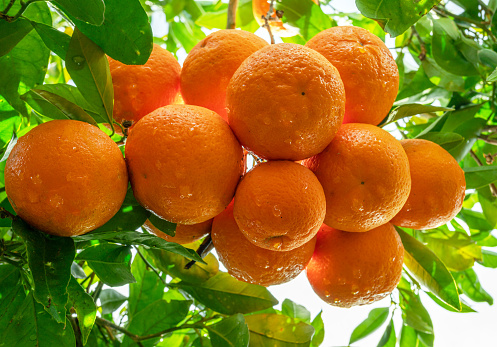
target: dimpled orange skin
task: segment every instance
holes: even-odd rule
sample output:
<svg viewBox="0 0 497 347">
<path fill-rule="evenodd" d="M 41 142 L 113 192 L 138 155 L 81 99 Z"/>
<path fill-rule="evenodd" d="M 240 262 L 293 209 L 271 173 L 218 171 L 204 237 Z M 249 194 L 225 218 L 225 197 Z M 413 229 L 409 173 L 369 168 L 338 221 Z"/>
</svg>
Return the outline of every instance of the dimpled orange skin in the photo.
<svg viewBox="0 0 497 347">
<path fill-rule="evenodd" d="M 338 26 L 322 31 L 307 42 L 306 46 L 319 52 L 333 64 L 338 70 L 345 87 L 346 101 L 344 123 L 365 123 L 377 125 L 387 116 L 396 98 L 399 86 L 399 75 L 396 63 L 389 50 L 380 38 L 363 28 L 350 26 Z"/>
<path fill-rule="evenodd" d="M 127 65 L 108 57 L 109 65 L 113 83 L 114 91 L 114 105 L 113 116 L 116 121 L 121 123 L 125 120 L 136 122 L 144 116 L 160 107 L 175 103 L 178 97 L 180 89 L 180 79 L 181 67 L 172 54 L 158 45 L 154 43 L 152 52 L 146 64 L 142 65 Z"/>
<path fill-rule="evenodd" d="M 222 212 L 232 199 L 243 169 L 242 165 L 243 157 L 242 148 L 226 122 L 216 113 L 202 107 L 187 105 L 170 105 L 159 109 L 146 116 L 134 125 L 127 140 L 125 152 L 131 183 L 135 197 L 143 206 L 162 218 L 172 222 L 189 225 L 204 222 Z"/>
<path fill-rule="evenodd" d="M 316 52 L 301 45 L 283 43 L 266 47 L 253 54 L 244 61 L 231 80 L 227 92 L 227 107 L 229 123 L 242 145 L 259 156 L 271 160 L 283 159 L 290 160 L 301 160 L 321 152 L 331 141 L 341 124 L 343 119 L 345 100 L 344 88 L 337 70 L 323 57 Z"/>
<path fill-rule="evenodd" d="M 420 230 L 436 228 L 450 221 L 461 210 L 465 195 L 466 184 L 464 172 L 450 153 L 438 145 L 430 141 L 419 139 L 411 139 L 400 141 L 409 158 L 412 185 L 410 194 L 403 208 L 391 221 L 394 225 Z"/>
<path fill-rule="evenodd" d="M 242 62 L 254 52 L 268 45 L 266 41 L 252 33 L 241 30 L 219 30 L 209 35 L 198 43 L 189 53 L 184 62 L 181 74 L 181 93 L 186 104 L 203 106 L 216 112 L 227 121 L 226 104 L 226 89 L 231 78 Z"/>
<path fill-rule="evenodd" d="M 261 17 L 266 15 L 270 8 L 270 4 L 269 4 L 268 0 L 253 0 L 252 3 L 254 17 L 261 26 L 265 24 L 265 20 Z M 269 22 L 273 33 L 279 36 L 284 37 L 292 36 L 296 34 L 293 30 L 289 30 L 285 27 L 280 19 Z M 276 10 L 274 10 L 271 17 L 274 18 L 276 17 Z M 311 0 L 317 5 L 319 4 L 318 0 Z"/>
<path fill-rule="evenodd" d="M 408 197 L 411 186 L 408 158 L 399 141 L 386 131 L 373 125 L 352 123 L 342 125 L 336 136 L 327 148 L 321 153 L 304 162 L 316 175 L 323 187 L 326 197 L 326 211 L 325 224 L 341 230 L 363 232 L 384 224 L 393 218 L 401 209 Z"/>
<path fill-rule="evenodd" d="M 211 235 L 213 243 L 220 260 L 231 275 L 239 280 L 258 285 L 267 286 L 280 284 L 288 282 L 298 276 L 305 268 L 312 256 L 316 241 L 316 236 L 303 245 L 295 249 L 285 252 L 268 250 L 256 246 L 249 242 L 239 229 L 233 216 L 233 204 L 230 204 L 226 210 L 214 218 Z"/>
<path fill-rule="evenodd" d="M 5 173 L 5 189 L 13 208 L 20 217 L 33 226 L 49 234 L 60 236 L 72 236 L 84 234 L 104 224 L 118 212 L 126 195 L 128 178 L 125 161 L 117 145 L 103 132 L 97 127 L 84 122 L 72 120 L 54 120 L 38 125 L 18 140 L 6 162 Z"/>
<path fill-rule="evenodd" d="M 143 227 L 149 232 L 169 242 L 174 242 L 180 244 L 186 244 L 194 242 L 204 237 L 210 232 L 213 220 L 211 219 L 204 222 L 192 225 L 177 224 L 174 237 L 167 234 L 163 232 L 158 229 L 152 224 L 148 220 L 144 223 Z"/>
<path fill-rule="evenodd" d="M 364 233 L 353 233 L 337 230 L 324 225 L 317 235 L 317 240 L 315 250 L 311 260 L 307 266 L 306 271 L 308 279 L 313 289 L 322 300 L 334 306 L 347 307 L 370 304 L 383 298 L 393 291 L 401 279 L 404 254 L 404 248 L 400 238 L 392 224 L 388 223 Z"/>
<path fill-rule="evenodd" d="M 260 247 L 275 251 L 288 251 L 301 246 L 314 237 L 319 229 L 324 219 L 326 208 L 326 204 L 323 189 L 314 174 L 302 165 L 288 161 L 275 161 L 259 164 L 244 176 L 237 189 L 234 202 L 234 217 L 240 229 L 250 242 Z"/>
</svg>

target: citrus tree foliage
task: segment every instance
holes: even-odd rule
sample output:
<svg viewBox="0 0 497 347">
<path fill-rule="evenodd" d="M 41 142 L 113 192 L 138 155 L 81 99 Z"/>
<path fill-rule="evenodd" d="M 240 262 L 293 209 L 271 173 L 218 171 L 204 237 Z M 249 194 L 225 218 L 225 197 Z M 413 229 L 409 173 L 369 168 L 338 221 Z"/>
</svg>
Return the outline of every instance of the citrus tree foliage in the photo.
<svg viewBox="0 0 497 347">
<path fill-rule="evenodd" d="M 222 1 L 166 0 L 0 0 L 0 207 L 0 337 L 0 346 L 247 346 L 319 346 L 323 340 L 325 328 L 320 314 L 313 318 L 305 308 L 285 299 L 278 310 L 273 307 L 279 302 L 266 288 L 237 281 L 225 272 L 217 272 L 213 257 L 202 260 L 195 251 L 160 239 L 139 229 L 150 214 L 137 203 L 130 190 L 119 213 L 102 227 L 86 235 L 70 238 L 49 236 L 34 229 L 16 216 L 5 194 L 3 171 L 6 159 L 17 138 L 38 124 L 53 119 L 76 119 L 95 124 L 112 123 L 113 94 L 106 54 L 126 64 L 144 64 L 150 54 L 153 42 L 161 44 L 174 53 L 186 53 L 212 29 L 226 28 L 228 4 Z M 491 233 L 497 223 L 497 130 L 496 115 L 497 47 L 497 1 L 463 0 L 441 1 L 355 0 L 360 13 L 339 13 L 325 0 L 318 7 L 309 0 L 281 0 L 274 5 L 283 12 L 282 21 L 298 29 L 295 36 L 282 39 L 288 42 L 304 43 L 319 32 L 339 23 L 346 23 L 366 28 L 385 40 L 394 53 L 400 72 L 400 88 L 396 103 L 382 126 L 401 137 L 429 139 L 441 145 L 457 159 L 465 171 L 468 189 L 462 211 L 448 225 L 432 230 L 421 231 L 397 228 L 406 250 L 404 276 L 393 295 L 391 307 L 373 309 L 367 318 L 352 333 L 349 343 L 355 343 L 382 326 L 385 331 L 378 346 L 434 346 L 433 323 L 419 296 L 422 291 L 443 308 L 455 312 L 473 312 L 472 302 L 494 302 L 478 280 L 475 263 L 492 268 L 497 268 L 496 238 Z M 237 27 L 253 32 L 260 29 L 253 16 L 251 0 L 239 0 L 236 21 Z M 153 36 L 150 19 L 155 22 L 165 17 L 166 36 Z M 152 217 L 151 222 L 171 235 L 175 225 Z M 398 337 L 392 319 L 394 313 L 401 314 L 403 323 Z M 125 296 L 111 287 L 129 286 L 129 296 Z M 184 264 L 191 260 L 198 261 L 191 270 L 184 270 Z M 112 138 L 119 143 L 124 139 L 112 132 Z"/>
</svg>

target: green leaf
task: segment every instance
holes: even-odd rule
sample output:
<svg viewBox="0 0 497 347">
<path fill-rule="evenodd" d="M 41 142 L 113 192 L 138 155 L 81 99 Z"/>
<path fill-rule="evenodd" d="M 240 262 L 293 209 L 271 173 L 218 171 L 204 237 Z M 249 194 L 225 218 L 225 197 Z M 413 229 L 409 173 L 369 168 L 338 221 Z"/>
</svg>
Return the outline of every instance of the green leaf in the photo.
<svg viewBox="0 0 497 347">
<path fill-rule="evenodd" d="M 401 330 L 400 342 L 399 347 L 405 347 L 420 346 L 420 342 L 418 338 L 418 335 L 415 329 L 404 323 Z"/>
<path fill-rule="evenodd" d="M 386 329 L 378 345 L 378 347 L 395 347 L 396 345 L 396 337 L 393 319 L 392 318 Z"/>
<path fill-rule="evenodd" d="M 84 97 L 99 114 L 99 118 L 95 119 L 98 122 L 104 122 L 112 124 L 113 101 L 114 95 L 108 60 L 101 48 L 94 43 L 76 28 L 71 38 L 65 61 L 67 70 L 73 80 Z"/>
<path fill-rule="evenodd" d="M 153 214 L 152 213 L 148 219 L 151 224 L 156 228 L 166 234 L 170 236 L 175 236 L 176 224 L 177 223 L 172 223 L 168 221 L 162 219 Z"/>
<path fill-rule="evenodd" d="M 497 226 L 497 198 L 493 196 L 488 185 L 485 187 L 478 190 L 478 202 L 480 202 L 483 214 L 485 218 L 493 229 Z"/>
<path fill-rule="evenodd" d="M 356 327 L 352 333 L 349 341 L 349 345 L 358 341 L 368 336 L 378 329 L 378 328 L 384 324 L 387 319 L 389 315 L 389 307 L 383 308 L 376 308 L 370 311 L 367 318 Z"/>
<path fill-rule="evenodd" d="M 384 30 L 394 37 L 401 34 L 414 24 L 432 8 L 440 2 L 440 0 L 429 0 L 416 2 L 396 0 L 356 0 L 356 6 L 364 16 L 377 20 Z"/>
<path fill-rule="evenodd" d="M 490 305 L 494 304 L 493 303 L 493 299 L 491 295 L 483 289 L 479 280 L 474 270 L 469 268 L 468 270 L 461 272 L 454 273 L 454 277 L 459 287 L 465 295 L 473 301 L 478 302 L 486 302 Z"/>
<path fill-rule="evenodd" d="M 95 233 L 99 233 L 109 231 L 135 230 L 141 227 L 150 216 L 151 214 L 140 205 L 136 200 L 133 194 L 131 187 L 129 187 L 126 194 L 124 201 L 119 211 L 105 224 L 94 231 Z"/>
<path fill-rule="evenodd" d="M 87 341 L 95 321 L 96 317 L 97 308 L 91 296 L 87 294 L 81 285 L 77 281 L 74 277 L 71 277 L 68 288 L 69 299 L 72 303 L 73 306 L 76 311 L 78 319 L 80 329 L 82 336 L 83 345 L 85 345 Z"/>
<path fill-rule="evenodd" d="M 461 303 L 455 281 L 451 274 L 439 258 L 428 248 L 422 243 L 399 228 L 396 228 L 401 238 L 405 249 L 404 258 L 404 264 L 416 278 L 417 280 L 450 306 L 459 311 L 461 310 Z"/>
<path fill-rule="evenodd" d="M 104 0 L 105 6 L 105 19 L 102 25 L 96 26 L 74 19 L 74 22 L 79 30 L 102 48 L 105 53 L 111 57 L 125 64 L 134 65 L 141 65 L 146 63 L 152 51 L 153 45 L 152 34 L 152 30 L 146 13 L 138 0 Z"/>
<path fill-rule="evenodd" d="M 77 263 L 73 262 L 71 265 L 71 272 L 72 276 L 78 279 L 82 279 L 86 278 L 86 274 L 81 266 L 80 267 Z"/>
<path fill-rule="evenodd" d="M 175 40 L 176 44 L 180 44 L 184 48 L 187 53 L 201 40 L 206 36 L 199 26 L 188 20 L 181 22 L 173 22 L 169 23 L 169 28 L 168 39 L 170 35 L 170 37 Z"/>
<path fill-rule="evenodd" d="M 478 71 L 475 67 L 472 62 L 468 61 L 464 55 L 458 50 L 457 45 L 461 39 L 461 35 L 454 21 L 448 18 L 440 18 L 433 21 L 433 33 L 432 48 L 433 56 L 438 65 L 447 71 L 456 75 L 463 76 L 478 75 Z"/>
<path fill-rule="evenodd" d="M 70 41 L 70 36 L 56 29 L 51 26 L 36 22 L 30 22 L 34 28 L 37 32 L 47 47 L 62 59 L 65 59 L 68 49 Z"/>
<path fill-rule="evenodd" d="M 32 274 L 34 285 L 34 296 L 37 301 L 42 304 L 54 319 L 58 322 L 65 322 L 66 318 L 66 310 L 65 306 L 68 300 L 67 288 L 71 277 L 71 267 L 75 254 L 75 248 L 73 240 L 67 237 L 50 236 L 43 233 L 32 228 L 22 220 L 17 217 L 12 224 L 13 231 L 22 238 L 26 246 L 28 262 Z"/>
<path fill-rule="evenodd" d="M 486 267 L 493 268 L 497 268 L 497 253 L 489 251 L 490 250 L 482 250 L 482 259 L 480 262 L 480 264 Z"/>
<path fill-rule="evenodd" d="M 459 311 L 456 310 L 450 306 L 446 304 L 432 293 L 430 292 L 425 292 L 428 296 L 440 306 L 446 310 L 451 312 L 460 313 L 469 313 L 476 312 L 475 310 L 470 307 L 465 303 L 461 300 L 462 309 Z"/>
<path fill-rule="evenodd" d="M 70 325 L 57 323 L 44 309 L 42 305 L 38 304 L 34 299 L 31 292 L 25 298 L 13 317 L 9 322 L 0 338 L 4 346 L 17 346 L 21 347 L 26 346 L 46 347 L 61 346 L 75 346 L 76 344 L 74 333 Z"/>
<path fill-rule="evenodd" d="M 497 67 L 487 78 L 487 82 L 493 82 L 497 81 Z"/>
<path fill-rule="evenodd" d="M 416 138 L 428 140 L 436 143 L 446 150 L 449 150 L 457 146 L 462 143 L 465 139 L 460 134 L 454 133 L 429 132 L 421 136 L 416 137 Z"/>
<path fill-rule="evenodd" d="M 284 14 L 282 20 L 287 23 L 295 27 L 299 28 L 300 34 L 306 41 L 310 39 L 323 30 L 330 28 L 334 25 L 329 16 L 324 13 L 320 7 L 310 0 L 284 0 L 275 2 L 275 6 L 276 10 L 282 10 Z"/>
<path fill-rule="evenodd" d="M 45 46 L 36 32 L 31 31 L 7 54 L 1 57 L 0 60 L 0 93 L 13 108 L 24 116 L 28 115 L 26 107 L 20 96 L 31 88 L 36 86 L 42 84 L 47 70 L 50 52 Z M 48 6 L 43 2 L 35 2 L 28 7 L 23 14 L 28 19 L 50 25 L 51 23 L 51 15 Z M 19 10 L 20 6 L 16 1 L 11 10 L 14 13 Z M 0 4 L 3 8 L 7 5 L 7 0 L 0 0 Z"/>
<path fill-rule="evenodd" d="M 237 347 L 248 346 L 249 340 L 249 330 L 243 315 L 237 314 L 224 319 L 218 323 L 206 327 L 212 344 L 217 347 Z"/>
<path fill-rule="evenodd" d="M 286 316 L 275 314 L 256 314 L 247 316 L 246 315 L 245 319 L 250 331 L 250 346 L 271 346 L 275 347 L 306 346 L 310 345 L 314 329 L 312 326 L 302 322 L 298 322 Z"/>
<path fill-rule="evenodd" d="M 20 283 L 21 277 L 20 270 L 12 265 L 8 264 L 6 265 L 0 265 L 0 337 L 1 337 L 10 320 L 19 309 L 24 300 L 25 296 L 24 288 Z"/>
<path fill-rule="evenodd" d="M 37 111 L 49 118 L 54 119 L 70 119 L 83 121 L 95 125 L 98 123 L 80 107 L 58 95 L 44 90 L 32 89 L 20 97 Z"/>
<path fill-rule="evenodd" d="M 482 188 L 496 181 L 497 181 L 497 166 L 480 166 L 478 167 L 470 167 L 464 168 L 465 175 L 466 181 L 466 189 L 477 189 Z"/>
<path fill-rule="evenodd" d="M 0 21 L 0 57 L 8 53 L 30 32 L 33 28 L 29 20 L 24 18 L 20 18 L 12 23 L 10 23 L 5 20 Z"/>
<path fill-rule="evenodd" d="M 320 311 L 320 312 L 314 319 L 311 324 L 314 328 L 315 332 L 312 338 L 311 345 L 313 347 L 317 347 L 321 345 L 324 339 L 325 331 L 324 325 L 322 317 L 322 311 Z"/>
<path fill-rule="evenodd" d="M 230 315 L 238 313 L 248 313 L 266 309 L 276 305 L 278 302 L 265 287 L 242 282 L 235 279 L 226 273 L 219 273 L 205 282 L 197 285 L 192 285 L 182 282 L 178 284 L 179 288 L 185 291 L 191 295 L 197 300 L 206 306 L 217 312 Z"/>
<path fill-rule="evenodd" d="M 103 289 L 99 297 L 102 309 L 102 314 L 109 314 L 117 310 L 120 306 L 126 302 L 128 298 L 120 293 L 112 289 Z"/>
<path fill-rule="evenodd" d="M 162 298 L 165 286 L 158 277 L 156 273 L 147 270 L 147 266 L 140 256 L 136 256 L 132 264 L 131 269 L 132 273 L 136 280 L 136 283 L 130 284 L 129 288 L 128 311 L 129 319 L 131 319 L 139 312 L 150 304 Z"/>
<path fill-rule="evenodd" d="M 103 23 L 104 19 L 104 12 L 105 6 L 102 0 L 86 0 L 82 2 L 75 0 L 49 0 L 53 3 L 58 7 L 62 9 L 65 13 L 73 17 L 82 21 L 87 22 L 94 25 L 99 26 Z"/>
<path fill-rule="evenodd" d="M 448 111 L 453 110 L 452 108 L 442 107 L 437 106 L 425 105 L 413 103 L 414 104 L 404 104 L 394 108 L 380 126 L 384 126 L 391 123 L 395 122 L 395 121 L 416 115 L 426 113 L 432 113 L 442 111 Z"/>
<path fill-rule="evenodd" d="M 196 25 L 204 27 L 208 29 L 225 29 L 227 21 L 227 8 L 222 7 L 217 11 L 206 11 L 194 21 Z M 245 27 L 249 25 L 255 21 L 253 15 L 252 4 L 252 0 L 240 0 L 237 7 L 236 16 L 236 23 L 237 27 Z M 171 20 L 174 18 L 166 17 Z"/>
<path fill-rule="evenodd" d="M 130 266 L 131 262 L 131 247 L 112 244 L 104 243 L 89 247 L 77 255 L 76 260 L 85 260 L 99 278 L 107 285 L 114 287 L 137 282 L 131 272 Z"/>
<path fill-rule="evenodd" d="M 431 334 L 433 333 L 433 327 L 431 319 L 429 314 L 425 307 L 422 304 L 418 295 L 414 294 L 412 291 L 400 288 L 398 288 L 399 292 L 400 306 L 402 310 L 402 316 L 405 323 L 420 332 Z"/>
<path fill-rule="evenodd" d="M 475 211 L 463 208 L 458 215 L 464 220 L 471 230 L 476 230 L 480 232 L 485 231 L 491 231 L 493 228 L 491 224 L 486 220 L 484 215 L 480 212 Z"/>
<path fill-rule="evenodd" d="M 111 231 L 96 232 L 95 231 L 74 238 L 75 241 L 80 241 L 103 240 L 110 242 L 119 243 L 129 245 L 141 245 L 156 249 L 161 249 L 184 256 L 189 259 L 206 264 L 202 259 L 194 250 L 188 249 L 174 242 L 168 242 L 154 235 L 141 233 L 136 231 L 123 231 L 119 232 Z"/>
<path fill-rule="evenodd" d="M 148 306 L 131 319 L 127 328 L 131 333 L 142 336 L 156 333 L 176 325 L 184 319 L 188 314 L 191 301 L 181 301 L 173 300 L 169 303 L 163 300 L 158 300 Z M 155 338 L 142 341 L 143 346 L 147 347 L 155 345 L 159 340 L 161 338 Z M 121 346 L 124 347 L 134 345 L 134 342 L 126 335 Z"/>
<path fill-rule="evenodd" d="M 292 318 L 303 321 L 306 323 L 310 323 L 311 321 L 311 317 L 310 313 L 304 306 L 296 304 L 296 303 L 289 299 L 285 299 L 282 304 L 282 314 L 283 314 Z"/>
</svg>

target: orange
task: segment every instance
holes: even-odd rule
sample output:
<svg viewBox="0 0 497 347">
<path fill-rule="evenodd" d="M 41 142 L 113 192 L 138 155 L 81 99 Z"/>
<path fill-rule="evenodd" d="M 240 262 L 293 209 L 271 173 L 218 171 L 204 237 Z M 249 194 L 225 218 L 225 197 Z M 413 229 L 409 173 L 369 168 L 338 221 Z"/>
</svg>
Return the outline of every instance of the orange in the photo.
<svg viewBox="0 0 497 347">
<path fill-rule="evenodd" d="M 220 260 L 231 275 L 239 280 L 254 284 L 266 286 L 275 285 L 287 282 L 298 276 L 305 268 L 312 256 L 316 241 L 315 237 L 301 246 L 286 252 L 268 250 L 263 248 L 258 247 L 249 242 L 239 229 L 233 216 L 233 206 L 231 203 L 226 210 L 214 218 L 211 236 L 215 248 Z"/>
<path fill-rule="evenodd" d="M 337 70 L 323 57 L 314 51 L 298 44 L 283 43 L 265 47 L 247 58 L 233 76 L 227 89 L 227 107 L 229 123 L 242 145 L 259 156 L 268 159 L 301 160 L 321 152 L 330 142 L 339 128 L 343 118 L 345 99 L 344 88 Z"/>
<path fill-rule="evenodd" d="M 49 234 L 60 236 L 69 236 L 80 235 L 100 227 L 118 212 L 124 200 L 128 184 L 128 176 L 124 159 L 117 145 L 102 131 L 97 127 L 87 123 L 74 120 L 53 120 L 35 127 L 24 136 L 20 138 L 10 154 L 5 166 L 5 189 L 13 208 L 20 217 L 33 226 Z"/>
<path fill-rule="evenodd" d="M 265 25 L 265 21 L 261 16 L 267 16 L 268 11 L 269 12 L 271 0 L 252 0 L 253 13 L 254 17 L 261 26 Z M 276 10 L 274 10 L 271 16 L 272 20 L 269 21 L 271 28 L 272 33 L 282 37 L 293 36 L 298 34 L 292 30 L 286 28 L 283 24 L 281 20 L 276 15 Z M 319 0 L 311 0 L 317 5 L 319 5 Z"/>
<path fill-rule="evenodd" d="M 242 62 L 253 53 L 269 44 L 266 41 L 252 33 L 241 30 L 220 30 L 212 33 L 198 43 L 189 53 L 184 62 L 181 74 L 181 93 L 186 104 L 202 106 L 217 112 L 227 121 L 226 107 L 225 103 L 227 86 L 231 78 Z"/>
<path fill-rule="evenodd" d="M 204 237 L 210 232 L 212 224 L 212 218 L 206 221 L 201 223 L 190 225 L 177 224 L 175 231 L 175 237 L 171 236 L 163 232 L 157 228 L 148 220 L 144 223 L 143 227 L 149 232 L 169 242 L 174 242 L 180 244 L 188 244 L 198 240 Z"/>
<path fill-rule="evenodd" d="M 465 195 L 466 182 L 464 172 L 453 157 L 445 149 L 430 141 L 419 139 L 401 140 L 402 146 L 407 154 L 410 166 L 410 171 L 412 183 L 411 192 L 405 204 L 401 210 L 391 221 L 394 225 L 416 229 L 427 229 L 439 227 L 454 218 L 461 209 Z"/>
<path fill-rule="evenodd" d="M 259 247 L 275 251 L 288 251 L 301 246 L 309 241 L 315 236 L 323 221 L 326 210 L 326 204 L 323 189 L 314 174 L 302 165 L 288 161 L 276 161 L 259 164 L 244 176 L 237 189 L 234 202 L 234 217 L 239 228 L 249 241 Z"/>
<path fill-rule="evenodd" d="M 387 116 L 396 98 L 399 85 L 399 75 L 397 65 L 388 48 L 378 37 L 363 28 L 350 26 L 339 26 L 322 31 L 307 42 L 306 46 L 319 52 L 331 62 L 338 70 L 345 87 L 346 101 L 344 123 L 365 123 L 377 125 Z"/>
<path fill-rule="evenodd" d="M 408 158 L 399 141 L 386 131 L 373 125 L 365 124 L 345 124 L 340 129 L 336 136 L 325 151 L 306 161 L 306 165 L 314 172 L 322 185 L 326 196 L 326 213 L 325 224 L 341 230 L 352 231 L 365 231 L 370 230 L 388 222 L 399 212 L 406 201 L 410 191 L 411 183 Z"/>
<path fill-rule="evenodd" d="M 180 88 L 180 79 L 181 67 L 173 55 L 169 52 L 158 45 L 154 43 L 152 52 L 146 64 L 142 65 L 127 65 L 108 57 L 110 70 L 112 78 L 114 90 L 114 104 L 113 117 L 119 124 L 126 120 L 136 122 L 144 116 L 158 108 L 176 102 Z"/>
<path fill-rule="evenodd" d="M 317 240 L 315 250 L 311 260 L 307 266 L 306 271 L 308 279 L 313 289 L 320 298 L 333 306 L 346 307 L 369 304 L 379 300 L 383 298 L 393 291 L 401 279 L 404 253 L 404 249 L 400 238 L 393 226 L 389 223 L 364 233 L 353 233 L 337 230 L 324 225 L 317 235 Z"/>
<path fill-rule="evenodd" d="M 190 225 L 200 223 L 212 218 L 224 210 L 232 199 L 243 169 L 243 151 L 228 125 L 218 114 L 202 107 L 187 105 L 170 105 L 161 108 L 144 117 L 134 125 L 127 140 L 125 152 L 131 183 L 135 197 L 144 207 L 162 218 L 171 222 Z"/>
</svg>

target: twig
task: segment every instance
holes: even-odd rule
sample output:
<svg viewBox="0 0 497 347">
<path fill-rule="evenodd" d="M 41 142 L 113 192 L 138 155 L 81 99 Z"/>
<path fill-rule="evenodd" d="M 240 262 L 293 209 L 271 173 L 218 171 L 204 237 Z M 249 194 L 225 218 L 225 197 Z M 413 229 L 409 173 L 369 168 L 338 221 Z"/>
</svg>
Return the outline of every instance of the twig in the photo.
<svg viewBox="0 0 497 347">
<path fill-rule="evenodd" d="M 265 27 L 267 29 L 270 37 L 271 44 L 275 44 L 274 36 L 273 35 L 269 22 L 272 20 L 276 20 L 276 18 L 273 18 L 274 6 L 274 1 L 276 0 L 271 0 L 268 12 L 267 11 L 266 15 L 261 17 L 264 21 L 266 23 L 262 26 Z"/>
<path fill-rule="evenodd" d="M 433 10 L 438 14 L 444 17 L 450 16 L 457 20 L 465 22 L 470 23 L 481 29 L 496 43 L 497 39 L 493 34 L 488 28 L 488 23 L 482 21 L 478 21 L 473 19 L 457 15 L 451 12 L 446 10 L 445 8 L 436 6 Z"/>
<path fill-rule="evenodd" d="M 1 12 L 0 13 L 6 16 L 9 11 L 15 2 L 15 0 L 10 0 L 9 4 L 7 4 L 6 8 Z"/>
<path fill-rule="evenodd" d="M 471 157 L 473 158 L 478 165 L 479 166 L 483 166 L 483 164 L 476 154 L 473 150 L 470 150 Z M 490 183 L 489 185 L 492 196 L 497 197 L 497 188 L 494 183 Z"/>
<path fill-rule="evenodd" d="M 214 247 L 210 233 L 203 241 L 201 245 L 199 247 L 196 252 L 198 253 L 201 258 L 203 258 L 209 254 L 210 252 Z M 185 269 L 190 269 L 196 262 L 197 261 L 193 260 L 191 261 L 185 265 Z"/>
<path fill-rule="evenodd" d="M 486 136 L 482 135 L 477 138 L 485 142 L 486 143 L 493 145 L 497 145 L 497 139 L 493 139 L 488 137 L 490 136 Z"/>
<path fill-rule="evenodd" d="M 95 322 L 99 325 L 105 327 L 109 327 L 122 333 L 128 336 L 134 341 L 136 342 L 138 337 L 140 337 L 137 335 L 132 333 L 126 329 L 119 326 L 107 320 L 103 319 L 97 316 Z"/>
<path fill-rule="evenodd" d="M 416 36 L 420 44 L 421 51 L 419 55 L 418 54 L 418 58 L 422 61 L 426 58 L 427 51 L 426 46 L 423 40 L 418 32 L 415 28 L 414 26 L 411 27 L 413 35 Z"/>
<path fill-rule="evenodd" d="M 136 250 L 138 255 L 139 255 L 146 265 L 149 268 L 156 274 L 163 283 L 164 285 L 168 286 L 168 284 L 165 279 L 161 276 L 159 271 L 147 260 L 137 247 L 135 247 L 135 251 Z"/>
<path fill-rule="evenodd" d="M 482 131 L 484 132 L 488 132 L 492 133 L 497 132 L 497 126 L 490 126 L 488 127 L 483 129 Z"/>
<path fill-rule="evenodd" d="M 72 327 L 73 328 L 76 342 L 76 347 L 83 347 L 83 344 L 81 338 L 81 331 L 78 324 L 77 318 L 73 317 L 71 314 L 67 315 L 67 316 Z"/>
<path fill-rule="evenodd" d="M 89 293 L 91 285 L 93 284 L 94 276 L 95 278 L 95 274 L 94 271 L 91 275 L 90 273 L 90 280 L 88 285 L 86 289 L 86 292 Z"/>
<path fill-rule="evenodd" d="M 103 282 L 99 281 L 95 290 L 92 297 L 94 298 L 92 299 L 96 302 L 100 295 L 101 291 L 103 287 Z"/>
<path fill-rule="evenodd" d="M 0 218 L 3 219 L 8 218 L 12 220 L 16 219 L 15 218 L 15 215 L 14 215 L 9 211 L 2 207 L 0 207 Z"/>
<path fill-rule="evenodd" d="M 40 1 L 44 1 L 42 0 L 28 0 L 24 2 L 25 1 L 21 0 L 20 3 L 21 3 L 21 7 L 17 13 L 13 16 L 10 16 L 6 15 L 6 12 L 2 12 L 1 15 L 3 16 L 0 16 L 8 22 L 12 22 L 18 19 L 24 12 L 29 5 L 33 2 Z M 9 7 L 10 4 L 6 6 Z M 11 9 L 9 8 L 8 8 L 9 10 Z"/>
<path fill-rule="evenodd" d="M 238 4 L 238 0 L 229 0 L 228 8 L 227 23 L 227 29 L 235 29 L 236 27 L 236 12 Z"/>
</svg>

